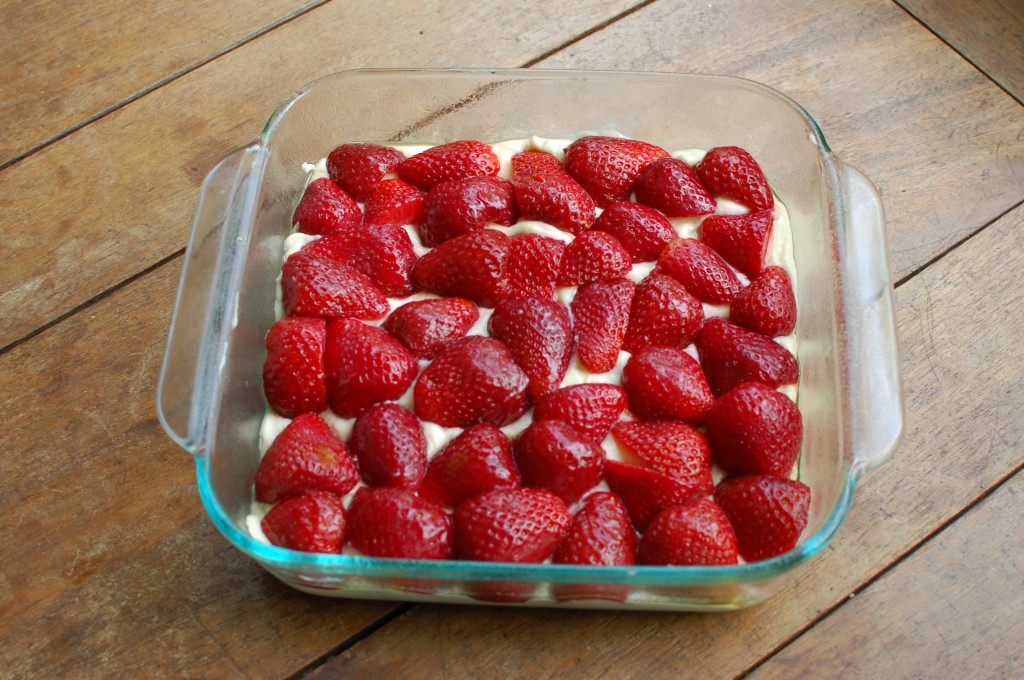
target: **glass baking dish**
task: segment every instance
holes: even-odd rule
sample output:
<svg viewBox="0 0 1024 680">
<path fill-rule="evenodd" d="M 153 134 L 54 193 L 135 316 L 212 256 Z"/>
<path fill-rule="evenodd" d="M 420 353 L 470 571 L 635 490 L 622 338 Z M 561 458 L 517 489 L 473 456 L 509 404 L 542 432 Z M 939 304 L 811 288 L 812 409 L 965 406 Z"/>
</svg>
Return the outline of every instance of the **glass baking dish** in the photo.
<svg viewBox="0 0 1024 680">
<path fill-rule="evenodd" d="M 742 79 L 704 75 L 532 70 L 363 70 L 338 73 L 309 84 L 274 112 L 257 140 L 225 157 L 210 173 L 202 186 L 158 387 L 157 408 L 168 434 L 195 458 L 201 500 L 214 523 L 232 544 L 287 584 L 303 591 L 329 596 L 445 602 L 510 602 L 528 605 L 681 610 L 730 610 L 760 602 L 777 590 L 833 537 L 847 514 L 858 478 L 891 456 L 902 434 L 902 390 L 892 305 L 892 287 L 880 197 L 870 181 L 834 156 L 814 120 L 799 105 L 768 87 Z M 798 302 L 799 403 L 806 426 L 798 476 L 813 489 L 809 525 L 799 546 L 782 556 L 752 564 L 708 567 L 591 567 L 404 560 L 301 553 L 256 542 L 244 529 L 259 452 L 260 423 L 267 409 L 261 386 L 264 336 L 274 320 L 275 286 L 291 215 L 306 178 L 301 165 L 321 158 L 341 141 L 430 144 L 466 138 L 494 141 L 533 135 L 562 138 L 608 129 L 672 149 L 740 145 L 756 157 L 791 216 Z"/>
</svg>

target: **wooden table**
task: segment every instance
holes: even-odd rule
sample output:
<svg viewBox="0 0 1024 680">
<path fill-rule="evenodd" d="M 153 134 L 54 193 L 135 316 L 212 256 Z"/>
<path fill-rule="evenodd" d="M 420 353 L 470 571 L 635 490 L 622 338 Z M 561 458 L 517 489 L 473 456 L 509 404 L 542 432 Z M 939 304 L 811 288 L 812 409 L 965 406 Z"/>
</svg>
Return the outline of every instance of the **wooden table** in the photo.
<svg viewBox="0 0 1024 680">
<path fill-rule="evenodd" d="M 777 0 L 754 12 L 746 0 L 523 0 L 388 2 L 241 0 L 235 2 L 0 0 L 0 316 L 0 443 L 0 676 L 7 677 L 532 677 L 1018 677 L 1024 667 L 1024 473 L 1024 293 L 1024 11 L 1016 0 Z M 878 184 L 886 206 L 906 383 L 907 429 L 896 458 L 861 483 L 852 510 L 837 539 L 802 571 L 798 581 L 763 605 L 732 614 L 616 613 L 422 605 L 319 599 L 291 591 L 230 548 L 206 518 L 196 493 L 193 462 L 160 429 L 154 410 L 155 385 L 199 183 L 219 157 L 254 138 L 269 113 L 298 86 L 330 72 L 366 66 L 470 66 L 599 68 L 731 74 L 765 82 L 801 102 L 820 123 L 836 152 Z"/>
</svg>

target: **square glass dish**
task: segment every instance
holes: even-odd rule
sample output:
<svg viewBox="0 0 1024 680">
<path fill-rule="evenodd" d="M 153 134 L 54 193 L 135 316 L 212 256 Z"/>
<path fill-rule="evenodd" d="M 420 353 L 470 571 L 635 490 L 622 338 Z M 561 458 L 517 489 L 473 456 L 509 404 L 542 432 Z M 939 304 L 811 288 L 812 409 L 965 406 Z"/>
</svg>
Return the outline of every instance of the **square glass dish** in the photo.
<svg viewBox="0 0 1024 680">
<path fill-rule="evenodd" d="M 232 544 L 287 584 L 310 593 L 345 597 L 452 602 L 515 602 L 528 605 L 681 610 L 735 609 L 763 601 L 829 542 L 847 515 L 858 478 L 890 457 L 902 434 L 903 406 L 886 239 L 880 197 L 870 181 L 834 156 L 814 120 L 796 103 L 766 86 L 736 78 L 698 75 L 536 70 L 368 70 L 337 73 L 305 87 L 273 113 L 257 141 L 230 154 L 211 171 L 202 186 L 158 388 L 157 408 L 168 435 L 195 457 L 200 497 L 213 522 Z M 731 566 L 697 567 L 650 566 L 614 567 L 405 560 L 303 553 L 263 544 L 244 530 L 260 453 L 260 424 L 268 408 L 261 386 L 265 334 L 274 320 L 275 287 L 292 212 L 307 178 L 301 165 L 321 158 L 342 141 L 429 145 L 459 139 L 494 141 L 532 136 L 563 138 L 610 130 L 671 149 L 742 145 L 758 160 L 791 218 L 798 310 L 799 403 L 805 430 L 798 477 L 813 489 L 809 524 L 798 547 L 767 561 Z"/>
</svg>

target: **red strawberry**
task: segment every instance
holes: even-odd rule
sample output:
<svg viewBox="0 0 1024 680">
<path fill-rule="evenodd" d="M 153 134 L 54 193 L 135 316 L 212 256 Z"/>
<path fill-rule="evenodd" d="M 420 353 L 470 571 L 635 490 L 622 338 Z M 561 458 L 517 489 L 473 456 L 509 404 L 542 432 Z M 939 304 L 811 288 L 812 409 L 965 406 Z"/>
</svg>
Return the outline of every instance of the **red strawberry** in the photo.
<svg viewBox="0 0 1024 680">
<path fill-rule="evenodd" d="M 516 363 L 508 347 L 496 339 L 478 336 L 468 336 L 445 347 L 422 373 L 414 388 L 414 410 L 421 419 L 447 427 L 466 427 L 479 423 L 488 423 L 499 427 L 508 424 L 522 415 L 528 405 L 526 392 L 529 381 L 528 377 Z"/>
<path fill-rule="evenodd" d="M 712 462 L 710 446 L 702 433 L 688 424 L 676 421 L 662 421 L 644 422 L 619 422 L 612 430 L 613 436 L 618 443 L 653 469 L 675 479 L 691 484 L 698 493 L 710 494 L 714 487 L 711 471 Z"/>
<path fill-rule="evenodd" d="M 565 422 L 573 427 L 583 435 L 597 442 L 602 442 L 625 408 L 627 402 L 625 391 L 617 385 L 601 383 L 588 383 L 568 386 L 546 394 L 536 404 L 533 415 L 534 420 L 555 420 Z"/>
<path fill-rule="evenodd" d="M 556 158 L 544 152 L 528 151 L 513 156 L 514 183 L 516 198 L 523 219 L 541 221 L 573 234 L 578 234 L 588 229 L 594 220 L 595 206 L 593 199 L 576 180 L 563 170 Z"/>
<path fill-rule="evenodd" d="M 431 359 L 446 345 L 464 336 L 479 318 L 478 308 L 471 302 L 462 298 L 450 297 L 446 298 L 420 300 L 407 303 L 394 310 L 383 323 L 383 328 L 396 337 L 419 359 Z"/>
<path fill-rule="evenodd" d="M 535 399 L 558 387 L 567 371 L 571 358 L 573 346 L 572 324 L 567 310 L 557 302 L 532 298 L 518 300 L 507 300 L 496 307 L 488 323 L 489 335 L 504 343 L 510 351 L 516 362 L 529 378 L 528 395 Z"/>
<path fill-rule="evenodd" d="M 799 378 L 799 367 L 796 359 L 790 351 L 767 336 L 741 327 L 723 319 L 708 319 L 696 340 L 699 359 L 710 386 L 716 396 L 722 395 L 741 383 L 752 381 L 763 383 L 773 388 L 786 384 L 796 383 Z"/>
<path fill-rule="evenodd" d="M 565 249 L 557 282 L 558 286 L 576 286 L 595 281 L 625 277 L 632 270 L 632 258 L 616 237 L 606 232 L 600 231 L 585 231 L 577 236 Z"/>
<path fill-rule="evenodd" d="M 348 519 L 347 542 L 360 552 L 367 556 L 412 559 L 451 559 L 453 550 L 452 519 L 444 509 L 418 496 L 408 489 L 392 488 L 361 488 L 355 495 L 349 508 Z"/>
<path fill-rule="evenodd" d="M 327 408 L 327 396 L 324 378 L 324 348 L 326 336 L 326 322 L 319 318 L 292 317 L 278 320 L 272 326 L 266 337 L 265 343 L 268 354 L 263 367 L 263 382 L 265 394 L 272 410 L 285 417 L 292 418 L 304 412 L 321 412 Z"/>
<path fill-rule="evenodd" d="M 271 508 L 261 521 L 261 528 L 264 534 L 273 545 L 306 552 L 329 553 L 340 553 L 345 534 L 346 522 L 345 511 L 341 501 L 337 496 L 324 492 L 310 492 L 289 498 Z"/>
<path fill-rule="evenodd" d="M 657 260 L 664 247 L 677 237 L 677 233 L 666 217 L 653 208 L 637 203 L 623 201 L 610 204 L 594 222 L 592 229 L 609 233 L 616 237 L 631 256 L 634 262 L 644 262 Z"/>
<path fill-rule="evenodd" d="M 565 170 L 578 181 L 602 208 L 614 202 L 628 199 L 638 175 L 653 159 L 669 156 L 665 150 L 657 146 L 636 140 L 598 136 L 577 138 L 566 150 Z"/>
<path fill-rule="evenodd" d="M 749 153 L 740 147 L 728 146 L 712 148 L 697 165 L 696 170 L 701 182 L 709 189 L 712 194 L 722 196 L 738 202 L 752 209 L 771 209 L 775 203 L 767 181 L 759 165 Z"/>
<path fill-rule="evenodd" d="M 510 250 L 507 273 L 509 299 L 533 298 L 553 299 L 555 295 L 556 283 L 566 245 L 562 241 L 537 234 L 513 235 L 510 240 Z"/>
<path fill-rule="evenodd" d="M 802 439 L 802 418 L 798 409 L 789 397 L 761 383 L 743 383 L 719 398 L 708 414 L 706 421 L 707 436 L 716 462 L 729 473 L 738 475 L 765 474 L 788 479 L 798 457 Z"/>
<path fill-rule="evenodd" d="M 524 175 L 532 174 L 545 176 L 561 174 L 565 172 L 561 162 L 553 155 L 543 151 L 530 150 L 520 152 L 514 155 L 511 160 L 514 178 Z"/>
<path fill-rule="evenodd" d="M 573 427 L 561 421 L 551 420 L 536 420 L 513 441 L 513 455 L 525 487 L 546 489 L 558 495 L 568 504 L 574 503 L 601 480 L 606 454 L 599 444 L 577 432 Z"/>
<path fill-rule="evenodd" d="M 418 260 L 412 273 L 415 284 L 425 290 L 444 296 L 465 297 L 483 307 L 493 307 L 500 301 L 507 298 L 507 270 L 510 248 L 510 239 L 505 233 L 492 229 L 484 229 L 456 237 L 434 248 Z"/>
<path fill-rule="evenodd" d="M 574 517 L 568 532 L 558 547 L 553 557 L 553 563 L 591 565 L 632 565 L 636 563 L 636 536 L 626 509 L 621 500 L 612 493 L 599 491 L 586 496 Z"/>
<path fill-rule="evenodd" d="M 699 498 L 686 504 L 667 509 L 653 519 L 640 541 L 638 556 L 640 564 L 665 565 L 730 565 L 738 563 L 738 552 L 736 536 L 724 512 L 711 499 Z"/>
<path fill-rule="evenodd" d="M 342 260 L 368 278 L 388 297 L 406 297 L 414 291 L 411 276 L 412 269 L 418 259 L 408 232 L 400 226 L 388 224 L 366 225 L 324 238 L 337 239 L 343 250 Z"/>
<path fill-rule="evenodd" d="M 783 268 L 776 266 L 770 266 L 765 269 L 758 278 L 753 281 L 737 295 L 730 307 L 730 318 L 733 322 L 770 337 L 774 337 L 791 334 L 795 329 L 797 312 L 795 299 L 789 276 Z"/>
<path fill-rule="evenodd" d="M 741 476 L 725 479 L 715 490 L 714 498 L 727 516 L 737 536 L 740 555 L 748 562 L 768 559 L 786 552 L 794 548 L 808 521 L 811 491 L 808 486 L 798 481 L 767 476 Z"/>
<path fill-rule="evenodd" d="M 482 229 L 491 222 L 506 226 L 514 224 L 518 218 L 514 189 L 509 181 L 495 177 L 472 177 L 464 179 L 440 183 L 433 187 L 424 198 L 419 232 L 424 245 L 432 247 L 462 234 Z"/>
<path fill-rule="evenodd" d="M 621 498 L 635 527 L 642 532 L 654 517 L 667 508 L 685 503 L 702 491 L 695 485 L 642 466 L 608 459 L 605 464 L 605 479 L 611 491 Z"/>
<path fill-rule="evenodd" d="M 690 343 L 700 330 L 704 320 L 703 305 L 687 291 L 683 285 L 668 275 L 653 272 L 637 285 L 631 307 L 629 324 L 623 342 L 623 350 L 634 353 L 649 345 L 667 345 L 684 347 Z"/>
<path fill-rule="evenodd" d="M 427 443 L 420 422 L 410 410 L 393 403 L 385 403 L 372 406 L 356 419 L 349 442 L 349 447 L 356 458 L 362 478 L 367 485 L 377 487 L 401 487 L 415 490 L 420 485 L 427 468 Z"/>
<path fill-rule="evenodd" d="M 286 498 L 308 491 L 324 491 L 343 496 L 358 484 L 359 474 L 356 465 L 344 443 L 318 415 L 308 413 L 300 415 L 290 422 L 273 442 L 260 462 L 255 475 L 255 496 L 257 501 L 265 503 L 276 503 Z"/>
<path fill-rule="evenodd" d="M 391 224 L 398 225 L 417 224 L 421 221 L 424 192 L 401 180 L 395 179 L 388 179 L 382 181 L 366 200 L 364 207 L 364 223 L 369 224 Z"/>
<path fill-rule="evenodd" d="M 316 235 L 323 235 L 358 225 L 362 219 L 362 214 L 355 200 L 341 189 L 337 184 L 327 178 L 319 178 L 310 183 L 305 190 L 296 208 L 292 222 L 299 232 Z"/>
<path fill-rule="evenodd" d="M 494 562 L 540 563 L 552 554 L 566 533 L 571 522 L 571 515 L 562 500 L 551 492 L 539 489 L 499 489 L 478 495 L 463 502 L 454 512 L 455 552 L 456 558 Z"/>
<path fill-rule="evenodd" d="M 496 176 L 500 169 L 500 162 L 489 145 L 473 140 L 462 140 L 439 145 L 426 150 L 407 159 L 398 166 L 397 173 L 401 179 L 425 191 L 442 182 L 463 179 L 471 177 Z"/>
<path fill-rule="evenodd" d="M 639 418 L 646 420 L 681 420 L 693 423 L 700 423 L 714 402 L 714 397 L 698 362 L 681 348 L 662 346 L 649 346 L 632 355 L 623 369 L 622 385 L 628 396 L 629 409 Z"/>
<path fill-rule="evenodd" d="M 678 238 L 671 242 L 664 250 L 658 260 L 658 267 L 663 271 L 682 283 L 692 295 L 703 302 L 714 304 L 724 304 L 730 302 L 742 288 L 742 284 L 728 265 L 717 253 L 705 244 L 693 238 Z"/>
<path fill-rule="evenodd" d="M 351 266 L 309 249 L 318 244 L 313 244 L 289 257 L 282 267 L 281 287 L 284 310 L 290 316 L 303 316 L 376 319 L 383 317 L 389 309 L 385 295 L 364 275 Z"/>
<path fill-rule="evenodd" d="M 478 424 L 465 429 L 430 460 L 425 477 L 419 491 L 420 496 L 443 506 L 454 508 L 466 499 L 484 492 L 500 488 L 514 488 L 520 486 L 520 474 L 514 463 L 508 438 L 496 427 L 486 424 Z"/>
<path fill-rule="evenodd" d="M 326 365 L 328 397 L 331 408 L 338 416 L 355 418 L 375 403 L 396 399 L 405 393 L 416 377 L 418 362 L 401 343 L 382 329 L 347 319 L 340 319 L 330 322 L 327 328 Z"/>
<path fill-rule="evenodd" d="M 701 235 L 704 243 L 721 255 L 723 259 L 750 278 L 758 276 L 764 266 L 773 224 L 772 212 L 767 210 L 735 215 L 711 215 L 701 223 Z"/>
<path fill-rule="evenodd" d="M 364 201 L 370 196 L 386 174 L 395 168 L 405 160 L 405 156 L 397 149 L 368 143 L 346 143 L 335 148 L 327 157 L 327 169 L 329 177 L 357 201 Z"/>
<path fill-rule="evenodd" d="M 669 217 L 690 217 L 714 213 L 716 209 L 716 201 L 700 181 L 694 168 L 683 161 L 675 158 L 660 158 L 650 163 L 638 176 L 635 187 L 637 201 L 657 209 Z"/>
<path fill-rule="evenodd" d="M 620 278 L 589 283 L 579 287 L 571 303 L 571 308 L 576 338 L 578 356 L 581 364 L 593 373 L 604 373 L 613 368 L 618 359 L 628 324 L 630 308 L 636 285 L 628 279 Z"/>
</svg>

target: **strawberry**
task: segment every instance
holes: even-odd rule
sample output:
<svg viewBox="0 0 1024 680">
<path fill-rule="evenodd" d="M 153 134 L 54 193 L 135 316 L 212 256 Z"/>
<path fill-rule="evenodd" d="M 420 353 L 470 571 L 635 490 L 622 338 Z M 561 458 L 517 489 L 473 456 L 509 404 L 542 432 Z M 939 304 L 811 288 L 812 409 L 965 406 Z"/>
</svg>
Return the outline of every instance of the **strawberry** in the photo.
<svg viewBox="0 0 1024 680">
<path fill-rule="evenodd" d="M 619 498 L 612 493 L 599 491 L 586 496 L 574 516 L 568 532 L 556 550 L 552 561 L 557 564 L 604 565 L 636 565 L 636 536 L 625 506 Z"/>
<path fill-rule="evenodd" d="M 364 488 L 357 491 L 349 508 L 348 517 L 347 542 L 362 554 L 370 556 L 410 559 L 451 559 L 453 550 L 452 519 L 443 508 L 420 497 L 408 489 L 394 488 Z"/>
<path fill-rule="evenodd" d="M 261 521 L 261 528 L 264 534 L 273 545 L 300 551 L 322 553 L 340 553 L 346 529 L 346 514 L 340 498 L 330 493 L 322 492 L 310 492 L 288 498 L 271 508 Z"/>
<path fill-rule="evenodd" d="M 666 217 L 653 208 L 637 203 L 622 201 L 610 204 L 594 222 L 592 229 L 611 234 L 617 238 L 635 262 L 644 262 L 657 260 L 659 255 L 668 243 L 677 237 L 677 233 Z"/>
<path fill-rule="evenodd" d="M 608 459 L 605 464 L 605 479 L 611 491 L 621 498 L 635 527 L 642 532 L 654 517 L 667 508 L 685 503 L 702 492 L 696 485 L 667 475 L 652 469 L 638 465 Z"/>
<path fill-rule="evenodd" d="M 635 186 L 636 200 L 658 210 L 670 217 L 691 217 L 714 213 L 716 209 L 716 201 L 700 181 L 694 168 L 681 160 L 673 158 L 659 158 L 648 164 L 638 177 Z"/>
<path fill-rule="evenodd" d="M 595 202 L 579 183 L 563 170 L 561 165 L 555 157 L 544 152 L 526 151 L 512 157 L 516 200 L 523 219 L 541 221 L 573 234 L 579 234 L 588 229 L 594 220 L 595 212 Z"/>
<path fill-rule="evenodd" d="M 431 359 L 446 345 L 466 335 L 479 318 L 478 308 L 471 302 L 462 298 L 448 297 L 449 298 L 429 299 L 409 302 L 397 308 L 389 315 L 382 327 L 396 337 L 419 359 Z"/>
<path fill-rule="evenodd" d="M 327 157 L 327 171 L 330 178 L 357 201 L 364 201 L 370 196 L 386 174 L 394 169 L 405 160 L 405 156 L 397 149 L 368 143 L 347 143 L 334 148 Z"/>
<path fill-rule="evenodd" d="M 408 232 L 400 226 L 387 224 L 366 225 L 324 238 L 337 239 L 343 251 L 342 260 L 366 277 L 388 297 L 406 297 L 414 291 L 410 272 L 418 259 Z"/>
<path fill-rule="evenodd" d="M 362 214 L 355 200 L 341 189 L 337 184 L 327 178 L 319 178 L 310 183 L 305 190 L 295 210 L 292 222 L 298 232 L 316 235 L 323 235 L 358 225 L 362 219 Z"/>
<path fill-rule="evenodd" d="M 496 176 L 500 169 L 500 162 L 489 145 L 473 140 L 460 140 L 432 147 L 405 160 L 397 168 L 397 173 L 401 179 L 425 191 L 442 182 L 464 179 L 471 177 Z"/>
<path fill-rule="evenodd" d="M 623 350 L 634 353 L 649 345 L 667 345 L 685 347 L 695 338 L 704 322 L 703 305 L 687 291 L 683 285 L 670 276 L 653 272 L 638 284 L 632 301 L 629 322 L 623 342 Z"/>
<path fill-rule="evenodd" d="M 701 223 L 701 235 L 704 243 L 721 255 L 723 259 L 750 278 L 758 277 L 765 263 L 773 224 L 772 211 L 765 210 L 737 215 L 711 215 Z"/>
<path fill-rule="evenodd" d="M 543 176 L 558 175 L 565 172 L 561 162 L 553 155 L 547 152 L 534 150 L 520 152 L 514 155 L 511 160 L 513 171 L 514 181 L 521 176 L 528 175 L 538 175 Z"/>
<path fill-rule="evenodd" d="M 520 485 L 520 475 L 511 454 L 511 445 L 507 437 L 496 427 L 486 424 L 478 424 L 465 429 L 430 460 L 425 477 L 419 491 L 421 497 L 452 509 L 466 499 L 484 492 L 500 488 L 514 488 Z"/>
<path fill-rule="evenodd" d="M 510 250 L 507 273 L 508 285 L 508 298 L 513 299 L 534 298 L 551 299 L 555 297 L 556 283 L 566 245 L 562 241 L 537 234 L 513 235 L 510 240 Z"/>
<path fill-rule="evenodd" d="M 487 423 L 500 427 L 518 418 L 527 408 L 527 390 L 529 378 L 516 363 L 508 347 L 496 339 L 478 336 L 468 336 L 445 347 L 422 373 L 414 388 L 414 410 L 421 419 L 447 427 L 466 427 L 478 423 Z"/>
<path fill-rule="evenodd" d="M 324 348 L 326 337 L 326 322 L 319 318 L 293 317 L 278 320 L 272 326 L 266 337 L 267 356 L 263 368 L 264 393 L 272 409 L 283 417 L 293 418 L 303 412 L 321 412 L 327 408 L 327 396 L 324 375 Z"/>
<path fill-rule="evenodd" d="M 284 310 L 290 316 L 302 316 L 375 319 L 383 317 L 389 309 L 386 297 L 367 277 L 351 266 L 328 257 L 324 254 L 311 249 L 318 244 L 312 244 L 289 257 L 282 267 L 281 285 Z"/>
<path fill-rule="evenodd" d="M 697 493 L 710 494 L 714 487 L 711 471 L 712 458 L 710 446 L 702 433 L 688 424 L 676 421 L 658 421 L 646 422 L 635 421 L 617 423 L 611 431 L 616 442 L 656 471 L 683 482 L 691 484 Z"/>
<path fill-rule="evenodd" d="M 570 506 L 601 480 L 606 454 L 599 444 L 582 435 L 571 426 L 561 421 L 551 420 L 535 420 L 513 441 L 513 456 L 522 477 L 523 487 L 546 489 L 556 494 Z"/>
<path fill-rule="evenodd" d="M 636 140 L 599 136 L 591 136 L 578 138 L 566 149 L 565 170 L 577 180 L 592 197 L 598 206 L 604 208 L 616 201 L 624 201 L 629 197 L 637 177 L 647 164 L 657 158 L 668 156 L 668 152 L 657 146 Z"/>
<path fill-rule="evenodd" d="M 414 283 L 422 289 L 444 296 L 466 297 L 482 307 L 493 307 L 500 301 L 507 298 L 508 281 L 507 270 L 510 248 L 510 238 L 505 234 L 495 229 L 483 229 L 453 238 L 434 248 L 419 259 L 413 269 L 412 275 Z"/>
<path fill-rule="evenodd" d="M 663 251 L 658 260 L 658 267 L 663 271 L 682 283 L 698 300 L 712 304 L 730 303 L 743 286 L 733 271 L 723 259 L 712 249 L 700 241 L 690 238 L 679 238 L 672 241 Z"/>
<path fill-rule="evenodd" d="M 548 393 L 537 402 L 533 415 L 534 420 L 557 420 L 569 424 L 581 434 L 597 442 L 602 442 L 625 408 L 627 400 L 625 391 L 617 385 L 601 383 L 587 383 L 568 386 Z"/>
<path fill-rule="evenodd" d="M 513 186 L 506 180 L 495 177 L 472 177 L 464 179 L 444 182 L 436 185 L 428 192 L 423 202 L 419 232 L 424 245 L 432 247 L 459 235 L 484 228 L 487 224 L 496 223 L 507 227 L 517 222 L 518 214 Z"/>
<path fill-rule="evenodd" d="M 557 280 L 558 286 L 576 286 L 595 281 L 625 277 L 632 270 L 632 258 L 616 237 L 606 232 L 600 231 L 585 231 L 577 236 L 573 241 L 566 246 Z"/>
<path fill-rule="evenodd" d="M 707 436 L 716 462 L 729 473 L 737 475 L 764 474 L 782 478 L 788 478 L 798 457 L 802 439 L 802 418 L 798 409 L 789 397 L 763 384 L 750 382 L 741 384 L 719 398 L 708 414 L 706 421 Z"/>
<path fill-rule="evenodd" d="M 638 555 L 640 564 L 665 565 L 730 565 L 738 563 L 738 552 L 736 536 L 725 514 L 719 506 L 709 499 L 699 498 L 686 504 L 669 508 L 653 519 L 640 541 Z"/>
<path fill-rule="evenodd" d="M 741 327 L 721 318 L 707 319 L 696 341 L 698 355 L 709 385 L 716 396 L 720 396 L 743 382 L 754 381 L 763 383 L 773 388 L 786 384 L 796 383 L 799 378 L 799 367 L 796 359 L 790 351 L 767 336 Z"/>
<path fill-rule="evenodd" d="M 454 514 L 455 554 L 457 558 L 493 562 L 540 563 L 552 554 L 566 533 L 571 522 L 571 515 L 562 500 L 556 495 L 546 490 L 521 488 L 517 489 L 499 489 L 474 496 L 459 505 Z"/>
<path fill-rule="evenodd" d="M 536 399 L 559 386 L 569 366 L 573 347 L 572 325 L 567 309 L 557 302 L 532 298 L 517 300 L 507 300 L 497 305 L 488 323 L 488 332 L 490 336 L 502 342 L 507 346 L 518 365 L 529 378 L 527 393 L 531 398 Z"/>
<path fill-rule="evenodd" d="M 768 183 L 759 165 L 749 153 L 740 147 L 729 146 L 712 148 L 696 166 L 697 174 L 704 186 L 708 188 L 712 194 L 733 200 L 753 209 L 771 209 L 774 205 L 774 200 Z"/>
<path fill-rule="evenodd" d="M 612 369 L 617 361 L 629 320 L 629 312 L 636 285 L 628 279 L 622 278 L 593 282 L 580 286 L 570 305 L 574 324 L 578 356 L 581 364 L 592 373 L 603 373 Z"/>
<path fill-rule="evenodd" d="M 427 468 L 427 443 L 420 422 L 410 410 L 393 403 L 385 403 L 372 406 L 356 418 L 348 444 L 357 461 L 362 478 L 367 485 L 377 487 L 401 487 L 415 490 L 420 485 Z"/>
<path fill-rule="evenodd" d="M 425 193 L 400 179 L 387 179 L 382 181 L 366 200 L 364 207 L 364 223 L 369 224 L 392 224 L 397 225 L 418 224 L 422 218 L 422 209 Z"/>
<path fill-rule="evenodd" d="M 676 347 L 660 346 L 649 346 L 632 355 L 623 369 L 622 385 L 627 394 L 629 408 L 638 418 L 646 420 L 681 420 L 693 423 L 700 423 L 714 402 L 714 397 L 698 362 L 685 351 Z"/>
<path fill-rule="evenodd" d="M 753 281 L 735 297 L 730 308 L 730 320 L 749 329 L 770 337 L 774 337 L 791 334 L 795 329 L 797 312 L 795 298 L 789 277 L 785 269 L 777 266 L 769 266 Z"/>
<path fill-rule="evenodd" d="M 340 319 L 328 323 L 325 357 L 328 397 L 331 408 L 337 415 L 348 418 L 358 416 L 373 404 L 396 399 L 405 393 L 417 375 L 418 367 L 416 360 L 400 342 L 383 330 L 354 320 Z"/>
<path fill-rule="evenodd" d="M 722 481 L 715 490 L 714 499 L 724 511 L 736 533 L 740 555 L 749 562 L 767 559 L 777 556 L 794 548 L 808 521 L 811 491 L 808 486 L 798 481 L 767 476 L 736 476 Z"/>
<path fill-rule="evenodd" d="M 344 496 L 358 483 L 359 475 L 356 465 L 344 443 L 318 415 L 308 413 L 296 416 L 275 439 L 260 462 L 255 475 L 255 499 L 264 503 L 276 503 L 286 498 L 310 491 L 322 491 Z"/>
</svg>

